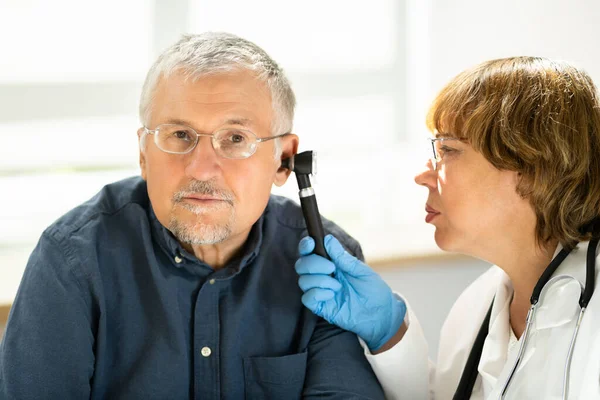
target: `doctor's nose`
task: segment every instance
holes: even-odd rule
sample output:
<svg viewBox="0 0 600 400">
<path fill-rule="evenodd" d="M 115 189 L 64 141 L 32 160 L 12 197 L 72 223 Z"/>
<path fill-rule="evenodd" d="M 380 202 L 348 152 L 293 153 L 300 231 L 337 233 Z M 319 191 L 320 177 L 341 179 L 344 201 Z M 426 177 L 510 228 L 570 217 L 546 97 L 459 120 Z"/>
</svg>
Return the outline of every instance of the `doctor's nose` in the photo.
<svg viewBox="0 0 600 400">
<path fill-rule="evenodd" d="M 425 165 L 422 171 L 419 172 L 414 178 L 415 183 L 419 185 L 424 186 L 430 189 L 433 189 L 437 188 L 437 171 L 435 171 L 431 159 L 429 159 Z"/>
</svg>

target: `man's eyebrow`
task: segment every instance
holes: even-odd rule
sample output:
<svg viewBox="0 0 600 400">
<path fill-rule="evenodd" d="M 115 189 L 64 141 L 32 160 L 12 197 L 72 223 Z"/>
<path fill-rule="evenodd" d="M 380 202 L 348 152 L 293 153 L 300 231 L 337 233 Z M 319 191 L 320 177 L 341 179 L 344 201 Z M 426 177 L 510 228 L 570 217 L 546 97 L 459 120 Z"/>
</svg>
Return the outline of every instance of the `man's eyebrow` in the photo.
<svg viewBox="0 0 600 400">
<path fill-rule="evenodd" d="M 171 124 L 184 125 L 190 127 L 191 127 L 191 122 L 183 119 L 173 118 L 169 118 L 166 123 Z"/>
<path fill-rule="evenodd" d="M 222 125 L 230 125 L 251 126 L 252 122 L 249 118 L 232 117 L 233 118 L 228 118 L 224 121 Z M 166 123 L 173 124 L 184 125 L 192 128 L 193 123 L 187 120 L 178 118 L 171 118 L 166 121 Z"/>
<path fill-rule="evenodd" d="M 236 125 L 247 126 L 252 125 L 252 121 L 250 119 L 246 118 L 229 118 L 223 123 L 226 125 Z"/>
</svg>

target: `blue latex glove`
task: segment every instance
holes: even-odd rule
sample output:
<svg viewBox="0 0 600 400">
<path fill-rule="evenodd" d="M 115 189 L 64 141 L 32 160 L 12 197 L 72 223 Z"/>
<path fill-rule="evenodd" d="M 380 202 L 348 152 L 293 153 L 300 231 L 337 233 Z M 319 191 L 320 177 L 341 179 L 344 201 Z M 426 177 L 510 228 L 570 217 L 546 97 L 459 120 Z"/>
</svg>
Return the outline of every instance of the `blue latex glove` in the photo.
<svg viewBox="0 0 600 400">
<path fill-rule="evenodd" d="M 371 350 L 377 350 L 393 337 L 402 325 L 406 312 L 406 304 L 396 297 L 383 279 L 368 266 L 347 252 L 335 237 L 327 235 L 324 240 L 325 248 L 332 261 L 311 253 L 314 249 L 314 240 L 310 237 L 303 238 L 299 244 L 300 257 L 295 264 L 295 269 L 300 276 L 299 285 L 303 292 L 302 303 L 314 313 L 331 323 L 344 329 L 355 333 L 365 341 Z"/>
</svg>

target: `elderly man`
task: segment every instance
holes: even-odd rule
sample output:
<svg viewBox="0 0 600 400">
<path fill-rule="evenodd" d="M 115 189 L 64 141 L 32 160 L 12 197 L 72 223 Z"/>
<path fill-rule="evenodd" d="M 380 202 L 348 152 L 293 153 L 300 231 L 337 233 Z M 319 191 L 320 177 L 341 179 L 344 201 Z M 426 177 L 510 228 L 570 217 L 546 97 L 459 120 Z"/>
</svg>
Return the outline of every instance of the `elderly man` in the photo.
<svg viewBox="0 0 600 400">
<path fill-rule="evenodd" d="M 29 261 L 12 311 L 0 352 L 0 399 L 216 399 L 269 398 L 284 399 L 321 397 L 350 399 L 383 398 L 382 391 L 354 335 L 333 326 L 303 308 L 294 267 L 297 243 L 306 233 L 301 211 L 295 203 L 269 194 L 272 184 L 283 185 L 290 173 L 280 167 L 282 159 L 297 153 L 298 138 L 291 133 L 295 97 L 281 69 L 260 47 L 230 34 L 205 34 L 185 37 L 163 53 L 149 71 L 141 96 L 140 115 L 144 126 L 138 130 L 142 176 L 107 185 L 97 196 L 66 214 L 44 232 Z M 360 245 L 332 223 L 325 222 L 325 229 L 340 238 L 351 252 L 361 257 Z"/>
</svg>

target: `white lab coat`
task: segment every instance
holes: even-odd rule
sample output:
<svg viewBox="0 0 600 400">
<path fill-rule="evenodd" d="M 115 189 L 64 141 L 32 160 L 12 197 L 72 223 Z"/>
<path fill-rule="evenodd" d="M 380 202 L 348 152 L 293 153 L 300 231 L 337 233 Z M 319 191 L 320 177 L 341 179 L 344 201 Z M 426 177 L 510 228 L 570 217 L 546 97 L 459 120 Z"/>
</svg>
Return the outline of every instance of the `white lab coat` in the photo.
<svg viewBox="0 0 600 400">
<path fill-rule="evenodd" d="M 407 315 L 408 329 L 401 341 L 391 349 L 378 355 L 372 355 L 362 341 L 366 356 L 384 389 L 387 399 L 432 399 L 439 400 L 452 399 L 473 343 L 492 301 L 495 295 L 488 336 L 485 341 L 478 369 L 479 373 L 470 399 L 497 399 L 502 386 L 513 365 L 520 343 L 515 338 L 509 323 L 509 306 L 513 291 L 507 275 L 500 268 L 493 266 L 464 291 L 453 306 L 442 328 L 436 367 L 428 359 L 428 347 L 417 319 L 410 307 Z M 530 336 L 527 350 L 508 391 L 507 398 L 528 399 L 561 399 L 564 366 L 579 310 L 580 285 L 571 279 L 549 286 L 541 302 L 536 315 L 535 329 Z M 589 304 L 581 324 L 572 357 L 568 399 L 600 399 L 600 292 L 598 278 L 600 263 L 597 251 L 596 280 L 596 291 Z M 553 276 L 569 274 L 585 285 L 585 268 L 588 243 L 580 243 L 563 262 Z"/>
</svg>

